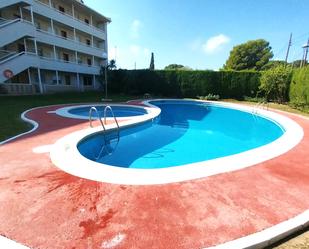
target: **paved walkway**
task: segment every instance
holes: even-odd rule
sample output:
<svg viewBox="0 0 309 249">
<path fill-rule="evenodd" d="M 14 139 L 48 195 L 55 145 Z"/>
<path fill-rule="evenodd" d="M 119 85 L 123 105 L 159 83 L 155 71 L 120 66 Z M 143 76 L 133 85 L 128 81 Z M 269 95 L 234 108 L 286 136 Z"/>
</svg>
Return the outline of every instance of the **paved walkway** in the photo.
<svg viewBox="0 0 309 249">
<path fill-rule="evenodd" d="M 120 248 L 163 249 L 195 249 L 209 247 L 239 238 L 265 229 L 294 217 L 309 209 L 309 120 L 291 115 L 287 115 L 303 127 L 305 135 L 300 144 L 287 153 L 264 163 L 234 172 L 217 175 L 206 178 L 173 184 L 149 186 L 129 186 L 100 183 L 78 178 L 63 172 L 52 164 L 47 147 L 66 134 L 89 126 L 88 122 L 60 117 L 52 113 L 47 113 L 60 107 L 54 106 L 34 110 L 28 113 L 27 117 L 36 121 L 41 125 L 32 133 L 21 137 L 0 147 L 0 235 L 10 238 L 32 248 L 49 249 L 65 248 L 72 249 Z"/>
</svg>

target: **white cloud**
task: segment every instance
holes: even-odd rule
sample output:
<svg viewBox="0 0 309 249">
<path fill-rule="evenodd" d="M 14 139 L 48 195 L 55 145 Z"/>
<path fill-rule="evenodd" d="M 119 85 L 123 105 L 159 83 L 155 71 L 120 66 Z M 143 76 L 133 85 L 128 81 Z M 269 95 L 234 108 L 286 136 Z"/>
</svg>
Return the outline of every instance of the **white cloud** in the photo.
<svg viewBox="0 0 309 249">
<path fill-rule="evenodd" d="M 130 28 L 131 33 L 131 37 L 135 39 L 139 38 L 139 36 L 140 30 L 142 26 L 142 22 L 140 20 L 136 19 L 131 23 L 131 30 Z"/>
<path fill-rule="evenodd" d="M 215 36 L 208 39 L 202 46 L 204 52 L 208 54 L 212 54 L 221 50 L 224 45 L 229 43 L 230 42 L 230 38 L 227 36 L 223 34 L 222 34 Z"/>
</svg>

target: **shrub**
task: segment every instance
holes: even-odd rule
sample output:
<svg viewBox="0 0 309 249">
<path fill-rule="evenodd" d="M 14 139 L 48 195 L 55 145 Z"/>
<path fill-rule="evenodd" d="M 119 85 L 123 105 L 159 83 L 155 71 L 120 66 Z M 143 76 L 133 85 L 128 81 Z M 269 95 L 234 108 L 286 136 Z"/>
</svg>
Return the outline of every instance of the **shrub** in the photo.
<svg viewBox="0 0 309 249">
<path fill-rule="evenodd" d="M 292 106 L 293 105 L 298 108 L 304 108 L 305 106 L 309 107 L 309 67 L 304 67 L 306 68 L 298 69 L 294 70 L 293 75 L 291 82 L 289 95 Z"/>
<path fill-rule="evenodd" d="M 261 84 L 259 89 L 261 90 L 267 101 L 272 100 L 279 103 L 287 102 L 289 98 L 288 97 L 289 86 L 291 81 L 292 74 L 292 70 L 291 69 L 281 65 L 278 66 L 263 72 L 260 80 Z"/>
<path fill-rule="evenodd" d="M 209 94 L 206 96 L 198 96 L 196 97 L 202 100 L 212 100 L 216 101 L 220 99 L 220 96 L 219 95 Z"/>
<path fill-rule="evenodd" d="M 218 72 L 214 71 L 197 71 L 171 70 L 173 71 L 159 70 L 154 71 L 146 70 L 114 70 L 109 72 L 109 86 L 112 92 L 119 93 L 143 95 L 145 93 L 149 93 L 153 95 L 157 95 L 169 97 L 194 97 L 198 95 L 202 96 L 206 96 L 211 93 L 214 95 L 219 95 L 224 98 L 233 98 L 242 99 L 244 95 L 251 96 L 255 96 L 259 86 L 260 73 L 249 71 L 238 72 L 232 71 L 222 71 Z"/>
</svg>

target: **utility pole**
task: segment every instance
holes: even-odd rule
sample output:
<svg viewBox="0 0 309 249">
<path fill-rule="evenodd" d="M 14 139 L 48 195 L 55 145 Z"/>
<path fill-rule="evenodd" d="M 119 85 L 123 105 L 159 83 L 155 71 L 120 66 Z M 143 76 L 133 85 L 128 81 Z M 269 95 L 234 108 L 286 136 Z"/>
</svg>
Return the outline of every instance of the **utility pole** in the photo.
<svg viewBox="0 0 309 249">
<path fill-rule="evenodd" d="M 308 52 L 309 44 L 309 38 L 307 42 L 303 47 L 304 51 L 304 52 L 300 67 L 301 68 L 306 65 L 307 61 Z"/>
<path fill-rule="evenodd" d="M 290 52 L 290 48 L 292 45 L 292 32 L 290 35 L 288 46 L 286 55 L 285 62 L 287 65 L 289 53 Z"/>
</svg>

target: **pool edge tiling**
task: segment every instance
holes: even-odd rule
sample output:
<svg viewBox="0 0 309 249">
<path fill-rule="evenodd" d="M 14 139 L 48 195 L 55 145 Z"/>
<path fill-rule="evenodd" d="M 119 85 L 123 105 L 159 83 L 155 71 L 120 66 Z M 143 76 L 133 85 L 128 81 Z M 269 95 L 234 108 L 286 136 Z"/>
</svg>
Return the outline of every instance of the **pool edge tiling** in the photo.
<svg viewBox="0 0 309 249">
<path fill-rule="evenodd" d="M 74 248 L 78 249 L 91 248 L 142 248 L 175 249 L 207 248 L 217 245 L 221 248 L 230 248 L 229 245 L 235 245 L 239 248 L 246 248 L 254 242 L 248 236 L 262 232 L 265 239 L 263 246 L 279 238 L 274 235 L 274 240 L 266 236 L 270 228 L 280 224 L 286 227 L 287 221 L 294 221 L 303 214 L 301 221 L 289 223 L 287 232 L 308 224 L 309 199 L 304 197 L 309 196 L 309 134 L 309 120 L 292 114 L 284 114 L 298 123 L 304 129 L 304 136 L 300 143 L 285 154 L 251 167 L 231 172 L 179 183 L 149 186 L 134 186 L 100 183 L 72 176 L 56 168 L 49 159 L 48 147 L 66 134 L 88 127 L 88 122 L 60 117 L 53 113 L 58 107 L 46 107 L 27 112 L 26 117 L 39 123 L 39 127 L 31 133 L 0 146 L 0 194 L 0 221 L 0 234 L 32 248 Z M 277 232 L 284 232 L 281 227 Z M 237 244 L 223 244 L 228 242 Z"/>
</svg>

